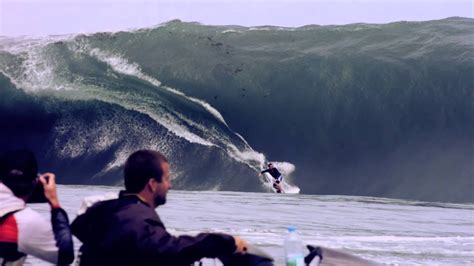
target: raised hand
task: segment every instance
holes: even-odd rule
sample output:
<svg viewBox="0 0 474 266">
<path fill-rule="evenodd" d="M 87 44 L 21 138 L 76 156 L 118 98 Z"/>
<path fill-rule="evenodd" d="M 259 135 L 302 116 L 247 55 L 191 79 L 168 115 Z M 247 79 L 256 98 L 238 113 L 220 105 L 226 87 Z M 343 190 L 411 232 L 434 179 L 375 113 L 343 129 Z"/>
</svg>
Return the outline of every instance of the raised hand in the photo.
<svg viewBox="0 0 474 266">
<path fill-rule="evenodd" d="M 236 251 L 235 249 L 234 253 L 241 254 L 245 254 L 247 251 L 247 242 L 239 237 L 234 236 L 234 240 L 236 245 Z"/>
<path fill-rule="evenodd" d="M 38 177 L 42 185 L 43 185 L 45 197 L 47 198 L 49 203 L 51 206 L 51 208 L 58 208 L 60 207 L 59 200 L 57 194 L 55 178 L 55 174 L 51 173 L 44 173 Z"/>
</svg>

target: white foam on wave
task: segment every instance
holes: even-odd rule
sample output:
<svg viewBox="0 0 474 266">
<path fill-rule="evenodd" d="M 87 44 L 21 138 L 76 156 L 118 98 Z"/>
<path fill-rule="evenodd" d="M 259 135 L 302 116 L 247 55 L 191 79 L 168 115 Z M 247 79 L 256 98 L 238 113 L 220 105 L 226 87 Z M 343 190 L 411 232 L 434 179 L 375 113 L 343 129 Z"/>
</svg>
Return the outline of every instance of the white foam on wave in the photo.
<svg viewBox="0 0 474 266">
<path fill-rule="evenodd" d="M 182 96 L 191 101 L 196 103 L 200 105 L 210 113 L 222 123 L 227 127 L 228 127 L 228 125 L 223 117 L 219 111 L 213 107 L 208 103 L 202 100 L 189 96 L 178 90 L 167 86 L 161 86 L 164 88 L 168 90 L 169 91 Z"/>
<path fill-rule="evenodd" d="M 162 83 L 158 80 L 144 73 L 139 65 L 133 62 L 129 62 L 129 60 L 120 55 L 105 52 L 97 48 L 90 49 L 90 54 L 101 61 L 106 63 L 110 66 L 116 71 L 123 74 L 134 76 L 138 78 L 146 81 L 157 87 L 163 88 L 173 93 L 181 96 L 201 106 L 214 116 L 217 119 L 226 126 L 228 126 L 223 117 L 218 110 L 213 107 L 208 103 L 202 100 L 192 97 L 188 96 L 182 92 L 174 88 L 167 86 L 162 86 Z"/>
<path fill-rule="evenodd" d="M 289 27 L 284 27 L 266 26 L 261 26 L 257 27 L 252 27 L 248 28 L 248 31 L 294 31 L 297 29 Z"/>
<path fill-rule="evenodd" d="M 67 41 L 73 39 L 76 35 L 67 35 L 49 36 L 40 38 L 36 37 L 26 36 L 2 39 L 0 43 L 0 50 L 16 56 L 22 60 L 21 71 L 13 68 L 16 66 L 4 65 L 0 65 L 0 70 L 5 76 L 9 77 L 12 83 L 17 87 L 26 91 L 55 90 L 67 90 L 69 88 L 56 80 L 55 64 L 45 51 L 45 47 L 50 44 L 56 42 Z"/>
<path fill-rule="evenodd" d="M 281 173 L 285 175 L 290 175 L 293 171 L 294 173 L 296 166 L 292 164 L 287 162 L 272 162 L 273 165 L 277 168 L 278 168 Z"/>
<path fill-rule="evenodd" d="M 161 82 L 158 80 L 143 73 L 139 65 L 135 63 L 131 63 L 122 56 L 105 52 L 97 48 L 90 49 L 86 46 L 79 50 L 86 52 L 98 60 L 107 64 L 115 71 L 119 73 L 135 77 L 148 82 L 157 87 L 161 87 Z M 140 107 L 135 105 L 131 102 L 128 108 L 139 111 L 146 114 L 178 136 L 183 138 L 192 143 L 196 143 L 207 146 L 214 146 L 214 144 L 192 133 L 187 129 L 176 121 L 172 121 L 169 117 L 160 116 L 149 110 L 147 105 Z M 123 105 L 123 101 L 116 101 L 117 104 Z M 149 103 L 150 106 L 155 103 Z"/>
<path fill-rule="evenodd" d="M 242 151 L 237 148 L 234 144 L 228 143 L 227 144 L 228 152 L 229 152 L 232 158 L 242 163 L 244 163 L 248 165 L 251 169 L 253 169 L 258 172 L 259 168 L 255 166 L 255 162 L 259 163 L 260 162 L 265 160 L 265 156 L 261 153 L 255 152 L 252 148 L 248 147 Z"/>
<path fill-rule="evenodd" d="M 8 37 L 0 39 L 0 50 L 7 52 L 11 54 L 17 55 L 21 53 L 27 52 L 39 47 L 43 47 L 53 42 L 66 41 L 73 39 L 77 35 L 73 34 L 63 35 L 40 37 L 42 38 L 30 36 L 23 36 L 10 38 Z"/>
<path fill-rule="evenodd" d="M 243 33 L 240 31 L 232 29 L 229 29 L 227 30 L 222 31 L 222 34 L 231 33 Z"/>
<path fill-rule="evenodd" d="M 147 75 L 143 74 L 142 70 L 138 64 L 130 62 L 126 59 L 123 56 L 104 52 L 97 48 L 94 48 L 90 50 L 89 54 L 101 61 L 106 63 L 114 70 L 119 73 L 137 77 L 138 78 L 146 81 L 158 87 L 161 86 L 161 82 Z"/>
<path fill-rule="evenodd" d="M 36 91 L 48 89 L 58 90 L 66 88 L 64 86 L 60 85 L 55 82 L 55 76 L 53 64 L 48 57 L 43 54 L 43 47 L 50 42 L 39 42 L 35 40 L 19 47 L 15 47 L 12 49 L 6 49 L 7 52 L 14 54 L 22 60 L 21 67 L 20 65 L 21 71 L 10 69 L 10 66 L 6 65 L 0 66 L 4 75 L 10 78 L 11 82 L 17 87 L 27 91 Z"/>
</svg>

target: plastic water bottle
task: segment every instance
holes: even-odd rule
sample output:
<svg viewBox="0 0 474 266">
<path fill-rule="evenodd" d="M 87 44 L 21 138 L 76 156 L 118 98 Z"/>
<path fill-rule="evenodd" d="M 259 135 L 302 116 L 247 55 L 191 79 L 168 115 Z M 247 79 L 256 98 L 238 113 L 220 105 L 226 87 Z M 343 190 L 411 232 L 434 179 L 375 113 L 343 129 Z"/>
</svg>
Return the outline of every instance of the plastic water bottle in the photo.
<svg viewBox="0 0 474 266">
<path fill-rule="evenodd" d="M 284 241 L 284 245 L 286 260 L 286 265 L 289 266 L 305 266 L 304 261 L 303 244 L 296 231 L 296 227 L 292 226 L 288 226 L 288 233 Z"/>
</svg>

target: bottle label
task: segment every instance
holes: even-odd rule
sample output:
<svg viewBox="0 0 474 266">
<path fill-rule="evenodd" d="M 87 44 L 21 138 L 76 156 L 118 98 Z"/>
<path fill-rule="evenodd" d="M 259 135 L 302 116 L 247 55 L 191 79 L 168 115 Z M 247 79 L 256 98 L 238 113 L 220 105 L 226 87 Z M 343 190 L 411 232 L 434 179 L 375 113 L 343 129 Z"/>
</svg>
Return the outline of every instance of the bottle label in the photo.
<svg viewBox="0 0 474 266">
<path fill-rule="evenodd" d="M 293 256 L 288 256 L 287 259 L 287 266 L 304 266 L 304 257 L 301 255 L 295 255 Z"/>
</svg>

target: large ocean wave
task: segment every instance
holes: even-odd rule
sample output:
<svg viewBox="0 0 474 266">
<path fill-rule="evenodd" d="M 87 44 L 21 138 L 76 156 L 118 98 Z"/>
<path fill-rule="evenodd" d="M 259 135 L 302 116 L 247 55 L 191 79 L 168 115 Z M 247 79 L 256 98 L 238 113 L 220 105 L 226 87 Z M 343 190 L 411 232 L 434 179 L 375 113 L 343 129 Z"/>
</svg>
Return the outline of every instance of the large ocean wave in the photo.
<svg viewBox="0 0 474 266">
<path fill-rule="evenodd" d="M 406 198 L 437 201 L 474 202 L 474 78 L 474 19 L 450 18 L 436 21 L 391 23 L 382 25 L 358 24 L 342 26 L 307 26 L 299 28 L 211 26 L 173 21 L 153 28 L 122 32 L 35 39 L 18 39 L 0 38 L 0 94 L 1 150 L 26 146 L 36 152 L 44 168 L 57 171 L 61 182 L 73 184 L 117 184 L 121 182 L 120 169 L 127 156 L 138 148 L 157 148 L 170 158 L 175 176 L 174 187 L 182 189 L 258 191 L 269 189 L 257 175 L 267 160 L 279 162 L 295 192 L 301 187 L 303 193 L 362 195 Z"/>
</svg>

